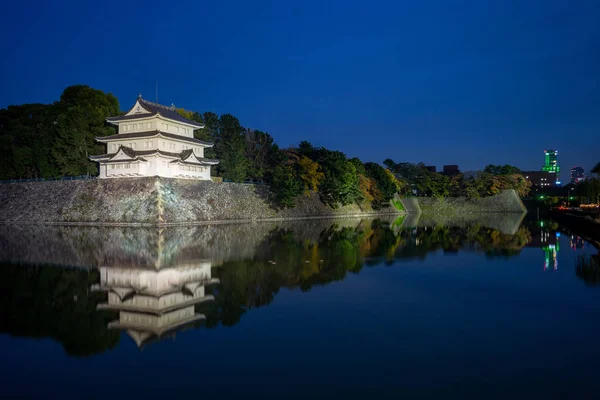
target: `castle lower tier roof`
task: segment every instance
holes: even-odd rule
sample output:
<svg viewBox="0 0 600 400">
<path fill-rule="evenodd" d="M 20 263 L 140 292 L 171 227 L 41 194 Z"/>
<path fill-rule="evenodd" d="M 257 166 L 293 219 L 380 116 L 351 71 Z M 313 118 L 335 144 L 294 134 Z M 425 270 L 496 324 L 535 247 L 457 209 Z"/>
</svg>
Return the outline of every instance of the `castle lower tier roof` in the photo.
<svg viewBox="0 0 600 400">
<path fill-rule="evenodd" d="M 164 306 L 155 307 L 147 305 L 145 306 L 132 303 L 101 303 L 97 305 L 97 310 L 107 310 L 126 311 L 137 312 L 156 315 L 163 315 L 179 309 L 184 308 L 204 302 L 209 301 L 214 301 L 214 296 L 210 295 L 190 298 L 177 303 Z"/>
<path fill-rule="evenodd" d="M 191 143 L 198 144 L 202 145 L 206 147 L 212 147 L 214 143 L 204 141 L 197 139 L 175 134 L 163 132 L 159 130 L 153 130 L 155 131 L 150 131 L 131 133 L 125 133 L 108 136 L 95 137 L 95 140 L 99 142 L 107 142 L 113 140 L 121 140 L 139 138 L 147 138 L 159 136 L 161 137 L 183 141 Z"/>
<path fill-rule="evenodd" d="M 142 156 L 159 155 L 170 158 L 174 158 L 173 162 L 177 163 L 177 162 L 194 165 L 202 164 L 203 165 L 215 165 L 219 163 L 219 160 L 200 157 L 196 156 L 191 149 L 185 150 L 179 153 L 168 152 L 156 149 L 150 150 L 135 150 L 125 146 L 120 146 L 116 153 L 111 153 L 100 155 L 95 155 L 89 156 L 89 159 L 93 161 L 110 162 L 128 162 L 140 160 L 141 161 L 146 161 Z M 120 151 L 121 151 L 131 158 L 131 159 L 110 160 Z"/>
<path fill-rule="evenodd" d="M 109 117 L 105 120 L 109 122 L 117 122 L 144 118 L 159 115 L 172 120 L 192 125 L 198 128 L 203 128 L 205 125 L 201 123 L 187 119 L 179 114 L 174 106 L 171 107 L 148 101 L 138 97 L 139 104 L 147 111 L 147 113 Z M 127 113 L 128 113 L 134 108 L 132 107 Z"/>
</svg>

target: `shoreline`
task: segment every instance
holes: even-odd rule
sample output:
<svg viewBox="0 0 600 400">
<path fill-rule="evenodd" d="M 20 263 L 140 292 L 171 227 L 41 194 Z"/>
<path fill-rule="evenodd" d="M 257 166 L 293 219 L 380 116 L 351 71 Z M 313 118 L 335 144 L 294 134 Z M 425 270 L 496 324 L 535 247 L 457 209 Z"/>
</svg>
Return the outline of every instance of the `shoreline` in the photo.
<svg viewBox="0 0 600 400">
<path fill-rule="evenodd" d="M 153 223 L 149 222 L 92 222 L 52 221 L 36 221 L 26 220 L 22 221 L 16 220 L 12 221 L 0 220 L 0 225 L 4 226 L 15 225 L 38 225 L 43 226 L 47 225 L 56 226 L 78 226 L 101 227 L 142 227 L 146 228 L 155 227 L 179 227 L 192 226 L 215 225 L 273 222 L 289 221 L 343 219 L 345 218 L 354 219 L 387 216 L 394 217 L 410 215 L 406 212 L 388 212 L 372 213 L 361 213 L 341 214 L 310 216 L 286 217 L 259 218 L 253 219 L 231 219 L 196 221 L 172 222 Z"/>
</svg>

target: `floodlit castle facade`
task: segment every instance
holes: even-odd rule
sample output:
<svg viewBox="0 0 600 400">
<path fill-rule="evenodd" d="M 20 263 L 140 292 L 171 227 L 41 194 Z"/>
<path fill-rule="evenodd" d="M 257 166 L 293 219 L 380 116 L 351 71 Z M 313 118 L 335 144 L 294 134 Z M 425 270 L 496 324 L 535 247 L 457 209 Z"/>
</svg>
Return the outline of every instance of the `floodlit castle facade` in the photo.
<svg viewBox="0 0 600 400">
<path fill-rule="evenodd" d="M 218 160 L 204 158 L 204 150 L 214 144 L 194 138 L 194 130 L 205 128 L 203 124 L 182 117 L 173 106 L 169 107 L 144 100 L 139 96 L 135 104 L 125 115 L 107 118 L 107 122 L 117 127 L 118 134 L 104 137 L 96 137 L 96 141 L 107 144 L 107 153 L 102 155 L 90 156 L 91 160 L 99 163 L 99 178 L 145 177 L 152 176 L 204 180 L 211 180 L 211 167 L 218 164 Z"/>
</svg>

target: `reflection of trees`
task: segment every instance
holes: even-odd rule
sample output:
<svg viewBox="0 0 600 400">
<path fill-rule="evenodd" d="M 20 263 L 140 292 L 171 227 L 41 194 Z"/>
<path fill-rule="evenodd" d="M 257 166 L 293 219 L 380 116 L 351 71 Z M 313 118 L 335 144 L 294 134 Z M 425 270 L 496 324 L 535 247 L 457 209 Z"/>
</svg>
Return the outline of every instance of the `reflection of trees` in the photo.
<svg viewBox="0 0 600 400">
<path fill-rule="evenodd" d="M 210 270 L 210 277 L 220 278 L 220 284 L 207 287 L 206 296 L 214 295 L 214 301 L 194 305 L 193 313 L 206 314 L 206 327 L 235 325 L 248 309 L 269 305 L 281 288 L 297 288 L 305 292 L 316 286 L 344 279 L 348 273 L 357 273 L 364 268 L 383 264 L 392 265 L 398 260 L 423 256 L 432 251 L 466 249 L 494 256 L 516 254 L 528 242 L 529 232 L 526 228 L 519 229 L 514 235 L 477 225 L 460 228 L 444 226 L 406 229 L 389 221 L 375 220 L 349 224 L 338 221 L 335 226 L 328 223 L 285 224 L 285 229 L 260 230 L 243 249 L 233 255 L 234 243 L 243 243 L 249 231 L 228 229 L 221 232 L 232 248 L 226 250 L 229 255 L 225 258 L 214 252 L 223 265 Z M 95 284 L 103 283 L 97 270 L 70 269 L 48 266 L 0 265 L 0 331 L 18 336 L 37 337 L 51 337 L 63 344 L 67 354 L 79 356 L 95 354 L 115 346 L 119 339 L 118 331 L 106 329 L 118 314 L 114 312 L 96 309 L 99 302 L 106 302 L 106 294 L 88 290 Z M 94 249 L 97 259 L 110 261 L 119 267 L 105 267 L 114 272 L 121 271 L 133 279 L 136 265 L 169 265 L 156 271 L 182 268 L 205 253 L 199 251 L 205 247 L 211 248 L 213 242 L 197 239 L 198 252 L 185 239 L 183 250 L 162 244 L 153 254 L 155 242 L 141 241 L 139 245 L 106 247 L 111 251 Z M 131 310 L 135 299 L 150 299 L 145 294 L 136 292 L 138 296 L 116 299 L 111 303 Z M 191 301 L 188 292 L 181 292 L 176 299 Z M 162 316 L 167 311 L 160 309 L 153 312 Z M 142 254 L 140 263 L 131 254 Z M 177 238 L 187 238 L 184 231 Z"/>
<path fill-rule="evenodd" d="M 0 327 L 0 331 L 14 336 L 39 337 L 51 337 L 61 343 L 68 354 L 76 356 L 84 356 L 100 353 L 115 346 L 119 340 L 118 332 L 108 331 L 107 325 L 114 314 L 95 310 L 102 295 L 88 292 L 89 286 L 98 280 L 98 273 L 94 271 L 58 268 L 52 266 L 28 267 L 21 265 L 0 265 Z"/>
<path fill-rule="evenodd" d="M 322 231 L 318 237 L 308 240 L 296 236 L 291 230 L 274 230 L 256 252 L 257 256 L 251 260 L 224 263 L 217 271 L 221 283 L 214 292 L 215 303 L 198 306 L 201 312 L 207 316 L 207 326 L 235 324 L 247 310 L 269 304 L 282 286 L 307 291 L 314 286 L 344 279 L 347 273 L 358 273 L 364 267 L 382 264 L 391 265 L 396 260 L 416 257 L 421 258 L 430 252 L 440 250 L 455 251 L 466 248 L 470 250 L 483 252 L 488 256 L 511 256 L 519 253 L 529 240 L 530 234 L 527 228 L 521 228 L 513 235 L 477 225 L 466 228 L 447 227 L 423 228 L 394 231 L 394 226 L 376 220 L 369 224 L 362 224 L 355 228 L 339 228 L 332 226 Z"/>
<path fill-rule="evenodd" d="M 465 228 L 439 226 L 431 228 L 417 228 L 412 231 L 403 231 L 399 233 L 409 241 L 409 245 L 405 246 L 396 256 L 400 258 L 424 258 L 427 253 L 438 250 L 451 251 L 456 251 L 460 249 L 470 249 L 483 252 L 490 257 L 500 256 L 505 257 L 517 255 L 530 239 L 530 231 L 524 227 L 520 227 L 515 234 L 507 234 L 497 230 L 475 225 Z"/>
<path fill-rule="evenodd" d="M 600 284 L 600 255 L 591 256 L 587 255 L 579 255 L 575 262 L 576 271 L 576 275 L 584 281 L 586 285 L 594 286 Z"/>
</svg>

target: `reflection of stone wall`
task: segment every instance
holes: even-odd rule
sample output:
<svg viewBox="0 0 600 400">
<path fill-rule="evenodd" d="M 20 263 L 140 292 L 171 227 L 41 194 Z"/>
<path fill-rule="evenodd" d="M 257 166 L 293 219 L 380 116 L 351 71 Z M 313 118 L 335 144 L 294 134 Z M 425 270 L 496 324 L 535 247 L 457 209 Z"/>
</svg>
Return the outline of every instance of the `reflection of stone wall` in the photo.
<svg viewBox="0 0 600 400">
<path fill-rule="evenodd" d="M 525 216 L 525 213 L 496 213 L 455 215 L 421 214 L 415 221 L 411 221 L 411 226 L 405 221 L 404 227 L 412 226 L 429 227 L 439 226 L 466 227 L 476 225 L 496 229 L 505 234 L 515 234 Z"/>
<path fill-rule="evenodd" d="M 224 261 L 252 258 L 258 246 L 276 226 L 275 223 L 255 223 L 251 224 L 226 224 L 157 229 L 153 228 L 46 226 L 28 225 L 19 226 L 11 225 L 0 225 L 0 260 L 33 264 L 54 264 L 68 266 L 95 267 L 102 265 L 111 266 L 150 268 L 161 268 L 199 260 L 210 260 L 217 265 Z"/>
<path fill-rule="evenodd" d="M 525 213 L 527 210 L 517 193 L 513 190 L 506 190 L 499 194 L 478 199 L 472 199 L 464 197 L 452 197 L 442 198 L 418 197 L 419 204 L 423 213 L 432 213 L 448 215 L 455 214 L 484 213 L 496 212 L 501 213 Z"/>
<path fill-rule="evenodd" d="M 315 219 L 299 221 L 290 221 L 220 224 L 165 228 L 50 226 L 26 225 L 0 225 L 0 261 L 34 264 L 51 264 L 94 268 L 100 266 L 112 266 L 157 269 L 194 263 L 203 260 L 210 260 L 215 267 L 225 262 L 253 259 L 274 230 L 283 229 L 289 232 L 296 240 L 318 242 L 321 236 L 334 229 L 370 227 L 374 219 L 341 218 L 336 219 Z M 505 233 L 515 233 L 523 214 L 490 214 L 442 217 L 422 214 L 413 219 L 402 216 L 383 216 L 377 219 L 395 229 L 404 227 L 445 225 L 461 227 L 476 224 L 500 230 Z"/>
<path fill-rule="evenodd" d="M 317 194 L 299 197 L 295 208 L 278 210 L 269 199 L 268 187 L 238 184 L 159 178 L 123 178 L 85 181 L 61 181 L 7 184 L 0 186 L 0 222 L 27 223 L 119 223 L 156 225 L 160 223 L 181 223 L 203 221 L 222 221 L 341 216 L 346 215 L 369 215 L 373 212 L 364 212 L 355 204 L 334 209 L 322 203 Z M 386 212 L 397 213 L 392 207 Z"/>
</svg>

